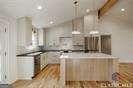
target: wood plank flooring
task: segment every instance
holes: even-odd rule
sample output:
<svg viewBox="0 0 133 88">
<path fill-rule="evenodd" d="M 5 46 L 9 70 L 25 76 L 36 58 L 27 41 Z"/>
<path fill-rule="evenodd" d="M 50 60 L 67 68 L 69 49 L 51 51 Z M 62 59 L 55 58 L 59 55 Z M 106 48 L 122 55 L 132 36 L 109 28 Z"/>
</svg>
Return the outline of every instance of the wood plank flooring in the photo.
<svg viewBox="0 0 133 88">
<path fill-rule="evenodd" d="M 60 71 L 59 70 L 59 65 L 49 65 L 39 74 L 38 75 L 38 76 L 31 81 L 29 80 L 20 80 L 16 81 L 13 85 L 12 83 L 13 88 L 61 88 L 60 86 L 59 75 Z M 84 81 L 74 82 L 70 81 L 72 82 L 68 81 L 70 82 L 66 82 L 66 88 L 119 88 L 117 87 L 101 87 L 101 84 L 109 84 L 109 82 L 105 82 L 93 81 Z M 123 83 L 133 83 L 133 68 L 133 64 L 131 64 L 121 63 L 120 66 L 119 81 L 119 82 Z M 133 84 L 132 85 L 132 87 L 119 87 L 122 88 L 133 88 Z"/>
</svg>

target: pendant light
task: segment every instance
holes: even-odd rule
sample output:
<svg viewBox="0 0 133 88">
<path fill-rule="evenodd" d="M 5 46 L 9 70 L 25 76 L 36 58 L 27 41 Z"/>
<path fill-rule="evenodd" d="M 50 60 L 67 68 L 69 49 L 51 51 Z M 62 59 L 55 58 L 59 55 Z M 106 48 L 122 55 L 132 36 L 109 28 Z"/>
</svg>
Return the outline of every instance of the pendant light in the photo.
<svg viewBox="0 0 133 88">
<path fill-rule="evenodd" d="M 96 16 L 94 14 L 93 19 L 93 27 L 91 31 L 90 30 L 90 35 L 98 35 L 99 33 L 98 29 L 97 31 L 96 28 L 96 24 L 95 19 L 96 21 Z M 95 12 L 95 0 L 93 0 L 93 9 Z"/>
<path fill-rule="evenodd" d="M 78 8 L 79 4 L 77 0 L 74 0 L 73 5 L 74 3 L 74 11 L 75 19 L 73 20 L 72 21 L 73 26 L 72 24 L 73 28 L 72 34 L 80 34 L 80 32 L 78 30 L 78 19 L 77 21 L 78 17 Z"/>
</svg>

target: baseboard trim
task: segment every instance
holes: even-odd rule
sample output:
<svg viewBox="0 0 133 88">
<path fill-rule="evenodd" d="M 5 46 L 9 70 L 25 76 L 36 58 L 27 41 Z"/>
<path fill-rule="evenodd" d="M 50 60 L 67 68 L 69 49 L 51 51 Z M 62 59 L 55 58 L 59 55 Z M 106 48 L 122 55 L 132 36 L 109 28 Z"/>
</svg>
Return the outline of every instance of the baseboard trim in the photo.
<svg viewBox="0 0 133 88">
<path fill-rule="evenodd" d="M 50 63 L 47 65 L 60 65 L 60 63 Z"/>
</svg>

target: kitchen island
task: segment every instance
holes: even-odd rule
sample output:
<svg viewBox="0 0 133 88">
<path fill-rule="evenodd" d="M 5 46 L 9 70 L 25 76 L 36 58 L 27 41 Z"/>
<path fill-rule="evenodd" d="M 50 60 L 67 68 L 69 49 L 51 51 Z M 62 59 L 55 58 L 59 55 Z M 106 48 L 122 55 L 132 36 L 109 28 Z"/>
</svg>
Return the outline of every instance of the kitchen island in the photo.
<svg viewBox="0 0 133 88">
<path fill-rule="evenodd" d="M 112 74 L 118 72 L 119 72 L 118 63 L 119 58 L 118 60 L 118 58 L 113 56 L 101 53 L 65 53 L 60 56 L 60 76 L 61 84 L 65 85 L 65 82 L 68 81 L 112 81 Z"/>
</svg>

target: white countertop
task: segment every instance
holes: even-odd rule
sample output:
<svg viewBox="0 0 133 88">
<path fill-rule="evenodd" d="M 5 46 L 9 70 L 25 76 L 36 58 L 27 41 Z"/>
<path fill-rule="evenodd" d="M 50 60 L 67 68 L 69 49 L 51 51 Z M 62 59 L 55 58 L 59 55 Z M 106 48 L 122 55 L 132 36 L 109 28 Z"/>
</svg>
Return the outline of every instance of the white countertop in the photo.
<svg viewBox="0 0 133 88">
<path fill-rule="evenodd" d="M 78 52 L 80 53 L 63 53 L 60 57 L 61 60 L 62 58 L 69 59 L 87 59 L 91 58 L 89 59 L 93 58 L 97 58 L 102 59 L 102 58 L 106 59 L 104 58 L 110 59 L 115 58 L 113 59 L 118 59 L 118 58 L 111 55 L 109 55 L 101 53 L 84 53 Z"/>
</svg>

